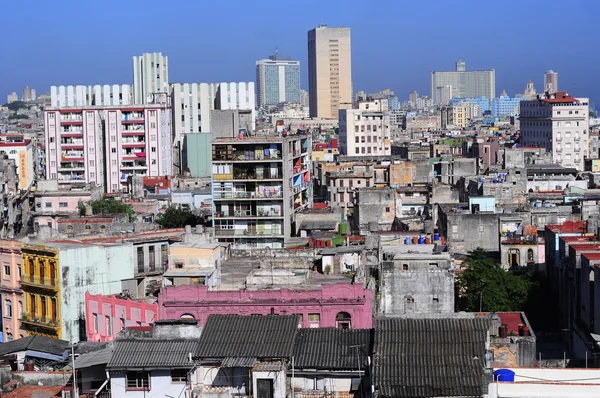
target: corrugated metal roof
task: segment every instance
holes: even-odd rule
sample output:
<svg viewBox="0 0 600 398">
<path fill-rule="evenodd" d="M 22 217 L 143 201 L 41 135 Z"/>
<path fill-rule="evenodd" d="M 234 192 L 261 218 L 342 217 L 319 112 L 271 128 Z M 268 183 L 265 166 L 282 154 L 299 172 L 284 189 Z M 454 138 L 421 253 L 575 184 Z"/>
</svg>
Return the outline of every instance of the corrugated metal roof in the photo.
<svg viewBox="0 0 600 398">
<path fill-rule="evenodd" d="M 33 351 L 61 356 L 63 356 L 64 352 L 69 349 L 69 342 L 64 340 L 57 339 L 40 335 L 33 335 L 0 344 L 0 355 L 4 355 L 24 351 Z"/>
<path fill-rule="evenodd" d="M 482 397 L 483 371 L 485 364 L 485 346 L 489 324 L 489 319 L 375 319 L 374 371 L 374 382 L 382 397 Z"/>
<path fill-rule="evenodd" d="M 297 315 L 269 315 L 265 316 L 261 315 L 242 316 L 238 315 L 209 315 L 201 336 L 195 356 L 201 358 L 253 357 L 258 358 L 289 358 L 292 354 L 294 341 L 298 328 L 299 319 Z"/>
<path fill-rule="evenodd" d="M 133 339 L 129 340 L 116 340 L 113 354 L 106 368 L 148 369 L 167 368 L 191 368 L 193 364 L 189 359 L 189 355 L 194 353 L 198 344 L 197 340 L 183 339 L 172 339 L 168 340 L 152 339 Z"/>
<path fill-rule="evenodd" d="M 325 328 L 306 328 L 298 330 L 294 350 L 294 366 L 299 369 L 303 368 L 337 370 L 358 370 L 360 359 L 360 366 L 364 370 L 367 363 L 367 356 L 371 348 L 371 329 L 347 329 Z"/>
<path fill-rule="evenodd" d="M 257 362 L 256 358 L 252 357 L 226 357 L 221 363 L 221 367 L 225 368 L 238 367 L 250 368 Z"/>
</svg>

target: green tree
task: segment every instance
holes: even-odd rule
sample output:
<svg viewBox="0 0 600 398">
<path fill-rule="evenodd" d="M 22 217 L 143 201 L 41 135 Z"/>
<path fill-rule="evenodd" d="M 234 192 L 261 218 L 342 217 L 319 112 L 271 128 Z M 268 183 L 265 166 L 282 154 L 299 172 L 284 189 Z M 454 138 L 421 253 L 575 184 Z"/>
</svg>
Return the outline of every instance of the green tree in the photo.
<svg viewBox="0 0 600 398">
<path fill-rule="evenodd" d="M 29 116 L 22 114 L 13 114 L 8 116 L 8 120 L 26 119 L 29 119 Z"/>
<path fill-rule="evenodd" d="M 13 111 L 17 111 L 19 109 L 27 109 L 28 107 L 26 103 L 22 101 L 16 101 L 3 105 L 6 106 L 9 110 Z"/>
<path fill-rule="evenodd" d="M 92 209 L 92 213 L 95 215 L 100 214 L 120 214 L 124 213 L 128 214 L 129 220 L 133 220 L 135 213 L 132 207 L 122 202 L 118 201 L 113 198 L 109 197 L 102 197 L 102 198 L 88 202 Z"/>
<path fill-rule="evenodd" d="M 475 312 L 480 310 L 489 312 L 506 311 L 520 311 L 524 310 L 534 285 L 531 280 L 531 274 L 518 275 L 503 269 L 497 261 L 487 256 L 485 251 L 479 248 L 469 253 L 465 262 L 466 269 L 456 279 L 455 286 L 457 294 L 457 307 L 459 311 Z"/>
<path fill-rule="evenodd" d="M 175 207 L 171 207 L 159 214 L 156 219 L 155 222 L 163 228 L 181 228 L 187 225 L 195 226 L 197 223 L 197 219 L 195 215 L 188 210 L 181 208 Z"/>
</svg>

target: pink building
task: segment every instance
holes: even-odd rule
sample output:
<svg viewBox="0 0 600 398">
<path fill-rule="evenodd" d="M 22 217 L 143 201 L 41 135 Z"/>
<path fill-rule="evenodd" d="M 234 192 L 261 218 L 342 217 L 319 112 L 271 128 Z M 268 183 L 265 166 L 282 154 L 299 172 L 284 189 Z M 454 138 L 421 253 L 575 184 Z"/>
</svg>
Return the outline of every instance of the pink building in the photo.
<svg viewBox="0 0 600 398">
<path fill-rule="evenodd" d="M 93 295 L 86 292 L 85 302 L 86 304 L 86 332 L 88 341 L 107 341 L 114 340 L 117 334 L 126 327 L 147 326 L 151 323 L 157 320 L 158 307 L 158 303 L 150 304 L 143 301 L 134 301 L 130 299 L 122 299 L 115 296 Z"/>
<path fill-rule="evenodd" d="M 208 286 L 167 286 L 160 291 L 158 300 L 159 306 L 159 319 L 196 318 L 199 325 L 204 325 L 209 314 L 234 314 L 239 315 L 266 314 L 302 314 L 301 327 L 313 327 L 372 328 L 372 292 L 362 286 L 343 283 L 325 285 L 313 290 L 257 290 L 221 291 L 208 290 Z"/>
<path fill-rule="evenodd" d="M 22 268 L 22 261 L 21 242 L 12 240 L 0 240 L 0 261 L 1 265 L 0 290 L 0 294 L 2 322 L 2 341 L 10 341 L 28 335 L 25 331 L 21 329 L 21 325 L 20 318 L 23 311 L 23 294 L 20 285 L 20 280 Z"/>
</svg>

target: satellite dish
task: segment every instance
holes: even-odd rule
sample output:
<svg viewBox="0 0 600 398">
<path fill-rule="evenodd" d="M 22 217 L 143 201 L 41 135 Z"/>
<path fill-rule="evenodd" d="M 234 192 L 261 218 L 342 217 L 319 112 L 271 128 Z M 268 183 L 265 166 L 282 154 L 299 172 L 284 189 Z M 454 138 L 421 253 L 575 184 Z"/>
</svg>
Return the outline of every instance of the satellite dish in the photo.
<svg viewBox="0 0 600 398">
<path fill-rule="evenodd" d="M 148 104 L 149 103 L 153 103 L 154 99 L 154 94 L 147 94 L 146 99 Z"/>
</svg>

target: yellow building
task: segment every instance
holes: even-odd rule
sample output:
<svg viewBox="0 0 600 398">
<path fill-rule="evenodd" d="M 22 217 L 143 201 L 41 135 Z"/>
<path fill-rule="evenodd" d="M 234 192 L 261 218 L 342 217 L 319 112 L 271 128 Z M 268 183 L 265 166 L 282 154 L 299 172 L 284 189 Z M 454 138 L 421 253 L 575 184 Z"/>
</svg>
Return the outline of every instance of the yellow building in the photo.
<svg viewBox="0 0 600 398">
<path fill-rule="evenodd" d="M 36 245 L 23 247 L 23 270 L 21 280 L 21 284 L 25 301 L 25 306 L 21 321 L 23 328 L 30 334 L 38 334 L 61 338 L 60 306 L 60 278 L 58 272 L 58 251 L 49 247 Z"/>
</svg>

